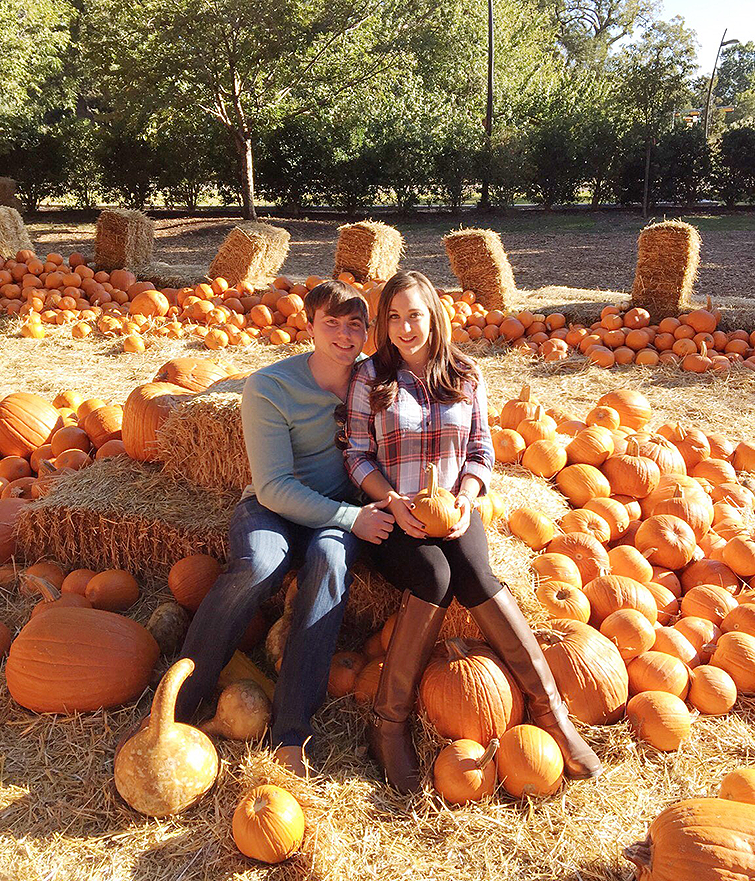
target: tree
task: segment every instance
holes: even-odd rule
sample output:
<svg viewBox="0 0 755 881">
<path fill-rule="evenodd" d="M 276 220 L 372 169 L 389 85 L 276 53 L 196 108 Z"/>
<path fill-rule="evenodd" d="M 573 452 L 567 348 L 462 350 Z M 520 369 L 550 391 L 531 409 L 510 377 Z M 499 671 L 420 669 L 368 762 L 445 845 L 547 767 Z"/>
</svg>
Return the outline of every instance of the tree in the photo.
<svg viewBox="0 0 755 881">
<path fill-rule="evenodd" d="M 659 176 L 658 185 L 661 198 L 689 207 L 700 199 L 709 179 L 711 168 L 711 152 L 702 127 L 698 125 L 693 127 L 679 126 L 664 134 L 658 146 L 658 156 Z"/>
<path fill-rule="evenodd" d="M 123 4 L 116 0 L 99 0 L 89 15 L 88 52 L 106 99 L 116 111 L 140 92 L 149 95 L 156 103 L 192 113 L 196 107 L 220 122 L 235 144 L 239 159 L 244 217 L 256 218 L 254 145 L 265 132 L 284 121 L 315 112 L 356 91 L 391 68 L 405 66 L 411 54 L 411 39 L 436 12 L 431 0 L 278 0 L 274 3 L 250 3 L 246 0 L 145 0 L 140 4 Z M 113 31 L 124 37 L 114 41 Z"/>
<path fill-rule="evenodd" d="M 56 127 L 39 125 L 36 120 L 31 120 L 24 125 L 15 127 L 12 134 L 13 146 L 9 148 L 0 165 L 17 183 L 19 193 L 28 211 L 36 211 L 42 199 L 59 193 L 66 178 L 68 153 L 65 141 Z"/>
<path fill-rule="evenodd" d="M 715 161 L 715 182 L 719 194 L 729 207 L 733 207 L 741 199 L 755 200 L 755 126 L 733 126 L 724 133 L 717 146 Z"/>
<path fill-rule="evenodd" d="M 621 95 L 626 113 L 631 114 L 641 126 L 645 147 L 645 168 L 643 194 L 643 216 L 647 217 L 650 198 L 650 172 L 653 149 L 660 134 L 670 126 L 674 110 L 688 100 L 690 93 L 690 76 L 696 65 L 694 32 L 685 27 L 682 20 L 677 17 L 668 22 L 656 22 L 646 30 L 638 41 L 626 47 L 615 59 L 614 68 L 621 87 Z"/>
<path fill-rule="evenodd" d="M 724 104 L 731 105 L 736 104 L 741 94 L 755 88 L 755 42 L 751 41 L 726 47 L 721 51 L 721 59 L 717 69 L 717 76 L 713 94 Z"/>
</svg>

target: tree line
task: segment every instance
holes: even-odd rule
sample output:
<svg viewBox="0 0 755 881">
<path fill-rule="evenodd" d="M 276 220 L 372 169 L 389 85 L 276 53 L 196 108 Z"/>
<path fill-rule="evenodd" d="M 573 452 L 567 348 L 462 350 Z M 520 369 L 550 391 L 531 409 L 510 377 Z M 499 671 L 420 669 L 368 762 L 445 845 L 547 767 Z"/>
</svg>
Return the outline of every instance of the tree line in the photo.
<svg viewBox="0 0 755 881">
<path fill-rule="evenodd" d="M 27 208 L 36 209 L 42 200 L 67 192 L 83 207 L 107 200 L 141 208 L 157 199 L 193 210 L 206 197 L 241 205 L 245 216 L 252 217 L 261 198 L 297 212 L 311 205 L 329 205 L 351 213 L 381 201 L 406 212 L 427 201 L 457 209 L 488 191 L 492 205 L 505 207 L 522 198 L 550 207 L 588 197 L 594 205 L 669 202 L 686 206 L 706 197 L 732 204 L 755 200 L 755 43 L 726 47 L 713 91 L 708 140 L 700 123 L 691 125 L 685 111 L 704 106 L 708 80 L 695 74 L 695 36 L 680 19 L 657 21 L 651 0 L 494 0 L 493 121 L 490 138 L 484 128 L 488 50 L 486 3 L 447 0 L 279 0 L 274 4 L 250 4 L 245 0 L 146 0 L 134 5 L 107 0 L 1 0 L 0 41 L 10 49 L 0 60 L 0 174 L 15 177 Z"/>
</svg>

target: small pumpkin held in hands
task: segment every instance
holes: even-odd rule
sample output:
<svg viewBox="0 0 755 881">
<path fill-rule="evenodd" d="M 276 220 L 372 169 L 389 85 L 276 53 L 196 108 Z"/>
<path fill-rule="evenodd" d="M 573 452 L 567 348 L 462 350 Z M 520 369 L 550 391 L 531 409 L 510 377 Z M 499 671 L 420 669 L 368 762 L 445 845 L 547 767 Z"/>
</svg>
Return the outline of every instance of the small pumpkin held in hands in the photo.
<svg viewBox="0 0 755 881">
<path fill-rule="evenodd" d="M 455 506 L 455 497 L 451 492 L 438 485 L 436 465 L 429 463 L 426 469 L 428 475 L 426 488 L 415 495 L 413 501 L 413 515 L 424 524 L 426 533 L 429 537 L 442 538 L 446 536 L 459 521 L 461 517 L 461 509 Z"/>
</svg>

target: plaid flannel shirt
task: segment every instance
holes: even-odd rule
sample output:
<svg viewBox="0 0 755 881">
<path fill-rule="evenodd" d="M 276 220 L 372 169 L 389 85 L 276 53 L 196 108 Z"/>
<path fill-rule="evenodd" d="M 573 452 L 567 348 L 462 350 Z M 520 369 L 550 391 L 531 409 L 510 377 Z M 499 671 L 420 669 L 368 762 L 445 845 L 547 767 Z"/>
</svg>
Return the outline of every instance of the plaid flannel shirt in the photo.
<svg viewBox="0 0 755 881">
<path fill-rule="evenodd" d="M 348 396 L 346 468 L 351 480 L 359 487 L 372 471 L 379 469 L 395 490 L 403 495 L 412 496 L 426 486 L 425 466 L 429 463 L 437 464 L 439 485 L 457 494 L 464 474 L 474 475 L 482 482 L 482 493 L 487 491 L 494 461 L 494 454 L 487 416 L 487 401 L 484 380 L 478 373 L 478 384 L 467 383 L 464 390 L 471 400 L 447 404 L 431 400 L 425 382 L 407 369 L 398 370 L 398 391 L 392 405 L 377 413 L 372 413 L 369 398 L 375 373 L 373 361 L 369 359 L 359 365 L 353 376 Z"/>
</svg>

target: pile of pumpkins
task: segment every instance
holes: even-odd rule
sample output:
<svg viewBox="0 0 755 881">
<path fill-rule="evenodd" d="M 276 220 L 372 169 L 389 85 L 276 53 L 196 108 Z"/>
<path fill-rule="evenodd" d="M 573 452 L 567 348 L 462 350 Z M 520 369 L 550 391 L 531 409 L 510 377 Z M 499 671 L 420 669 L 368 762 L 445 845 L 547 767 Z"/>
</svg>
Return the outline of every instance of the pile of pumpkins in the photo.
<svg viewBox="0 0 755 881">
<path fill-rule="evenodd" d="M 573 507 L 557 523 L 533 508 L 518 508 L 508 516 L 509 531 L 541 554 L 533 559 L 537 596 L 551 620 L 551 629 L 539 634 L 547 659 L 573 715 L 588 724 L 612 723 L 626 715 L 637 734 L 662 750 L 674 750 L 689 735 L 692 719 L 684 700 L 702 714 L 727 714 L 740 693 L 755 693 L 755 541 L 750 523 L 755 512 L 755 495 L 739 477 L 755 469 L 755 444 L 667 422 L 654 432 L 646 430 L 653 411 L 641 393 L 623 388 L 602 396 L 583 422 L 566 412 L 540 408 L 525 389 L 518 399 L 506 403 L 499 414 L 492 413 L 494 443 L 505 461 L 518 461 L 539 476 L 551 478 Z"/>
<path fill-rule="evenodd" d="M 96 331 L 105 336 L 120 338 L 125 352 L 144 352 L 150 337 L 177 339 L 194 337 L 201 338 L 208 349 L 217 350 L 232 346 L 246 346 L 255 340 L 281 345 L 310 340 L 302 298 L 323 279 L 313 274 L 303 283 L 295 283 L 284 276 L 277 277 L 267 289 L 258 290 L 244 281 L 232 286 L 222 277 L 183 288 L 157 288 L 151 282 L 139 281 L 129 270 L 94 271 L 81 253 L 74 253 L 66 260 L 55 252 L 39 258 L 31 251 L 22 249 L 14 258 L 0 259 L 0 314 L 18 315 L 21 335 L 35 339 L 45 338 L 45 325 L 70 325 L 73 339 L 84 339 Z M 351 273 L 345 272 L 338 276 L 372 301 L 382 288 L 382 281 L 358 283 Z"/>
</svg>

